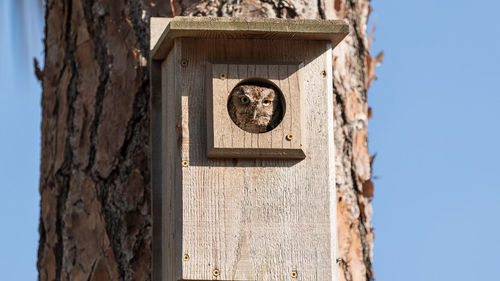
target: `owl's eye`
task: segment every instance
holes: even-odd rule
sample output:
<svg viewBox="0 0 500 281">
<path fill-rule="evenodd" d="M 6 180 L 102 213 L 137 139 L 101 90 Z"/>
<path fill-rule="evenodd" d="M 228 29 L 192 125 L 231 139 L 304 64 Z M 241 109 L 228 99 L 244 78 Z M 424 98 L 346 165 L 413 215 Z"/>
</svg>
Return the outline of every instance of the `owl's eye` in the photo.
<svg viewBox="0 0 500 281">
<path fill-rule="evenodd" d="M 250 101 L 248 97 L 241 97 L 240 100 L 242 104 L 248 104 Z"/>
<path fill-rule="evenodd" d="M 268 106 L 271 105 L 271 100 L 265 100 L 262 102 L 264 106 Z"/>
</svg>

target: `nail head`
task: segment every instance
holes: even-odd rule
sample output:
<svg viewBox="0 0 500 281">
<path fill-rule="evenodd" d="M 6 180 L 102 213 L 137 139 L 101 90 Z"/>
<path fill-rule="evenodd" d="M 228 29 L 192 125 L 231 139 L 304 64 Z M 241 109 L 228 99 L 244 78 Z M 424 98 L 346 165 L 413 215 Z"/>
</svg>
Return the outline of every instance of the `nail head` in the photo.
<svg viewBox="0 0 500 281">
<path fill-rule="evenodd" d="M 213 275 L 216 277 L 218 277 L 220 274 L 219 268 L 218 270 L 217 268 L 213 270 Z"/>
</svg>

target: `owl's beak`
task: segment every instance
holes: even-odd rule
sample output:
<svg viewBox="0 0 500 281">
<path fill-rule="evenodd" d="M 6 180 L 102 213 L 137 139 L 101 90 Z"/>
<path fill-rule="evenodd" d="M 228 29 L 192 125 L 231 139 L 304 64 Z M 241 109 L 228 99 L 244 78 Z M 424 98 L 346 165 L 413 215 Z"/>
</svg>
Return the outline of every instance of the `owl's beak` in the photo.
<svg viewBox="0 0 500 281">
<path fill-rule="evenodd" d="M 257 110 L 254 110 L 253 119 L 256 119 L 257 114 Z"/>
</svg>

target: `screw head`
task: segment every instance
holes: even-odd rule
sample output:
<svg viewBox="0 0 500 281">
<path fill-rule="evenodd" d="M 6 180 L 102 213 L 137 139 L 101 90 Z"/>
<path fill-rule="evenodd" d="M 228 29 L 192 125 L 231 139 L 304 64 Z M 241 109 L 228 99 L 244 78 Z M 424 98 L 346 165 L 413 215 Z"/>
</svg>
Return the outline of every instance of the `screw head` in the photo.
<svg viewBox="0 0 500 281">
<path fill-rule="evenodd" d="M 290 141 L 293 140 L 294 136 L 293 134 L 290 134 L 286 135 L 285 139 L 286 137 L 286 140 Z"/>
<path fill-rule="evenodd" d="M 188 61 L 186 59 L 182 59 L 180 63 L 182 67 L 186 67 L 188 65 Z"/>
<path fill-rule="evenodd" d="M 325 77 L 326 77 L 327 73 L 324 69 L 321 73 L 322 76 Z"/>
<path fill-rule="evenodd" d="M 213 275 L 216 277 L 220 276 L 220 272 L 219 269 L 215 268 L 213 271 Z"/>
<path fill-rule="evenodd" d="M 183 257 L 183 261 L 188 261 L 190 258 L 191 257 L 187 254 L 184 254 Z"/>
<path fill-rule="evenodd" d="M 181 163 L 182 167 L 188 167 L 189 166 L 189 162 L 187 160 L 183 160 Z"/>
<path fill-rule="evenodd" d="M 226 73 L 220 73 L 219 76 L 219 78 L 223 80 L 226 79 L 227 76 Z"/>
<path fill-rule="evenodd" d="M 291 275 L 292 278 L 297 278 L 298 274 L 297 271 L 293 270 L 295 271 L 292 271 L 290 275 Z"/>
</svg>

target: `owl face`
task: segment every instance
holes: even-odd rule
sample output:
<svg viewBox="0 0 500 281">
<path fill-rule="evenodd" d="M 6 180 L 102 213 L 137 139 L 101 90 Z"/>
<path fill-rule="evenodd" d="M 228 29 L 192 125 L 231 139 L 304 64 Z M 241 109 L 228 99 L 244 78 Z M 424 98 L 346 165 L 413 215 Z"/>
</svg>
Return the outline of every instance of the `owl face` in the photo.
<svg viewBox="0 0 500 281">
<path fill-rule="evenodd" d="M 279 97 L 275 90 L 271 88 L 253 85 L 242 85 L 235 88 L 231 94 L 228 103 L 228 108 L 231 119 L 241 128 L 249 132 L 256 133 L 261 133 L 266 132 L 274 128 L 278 124 L 274 124 L 275 117 L 281 107 Z"/>
</svg>

